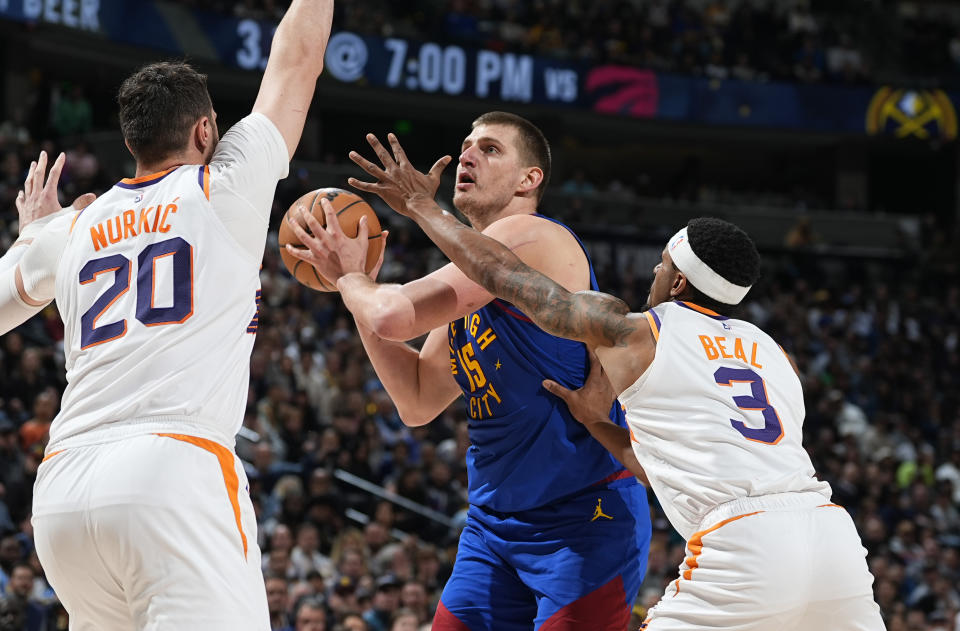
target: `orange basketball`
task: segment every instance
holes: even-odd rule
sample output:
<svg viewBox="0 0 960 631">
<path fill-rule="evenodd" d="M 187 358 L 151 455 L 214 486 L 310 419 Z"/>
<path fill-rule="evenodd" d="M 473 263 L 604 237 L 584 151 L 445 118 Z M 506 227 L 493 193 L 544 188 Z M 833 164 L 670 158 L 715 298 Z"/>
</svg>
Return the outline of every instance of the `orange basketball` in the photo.
<svg viewBox="0 0 960 631">
<path fill-rule="evenodd" d="M 339 223 L 346 237 L 355 238 L 358 232 L 358 225 L 361 218 L 366 215 L 370 242 L 365 267 L 368 274 L 376 264 L 384 247 L 380 223 L 372 207 L 356 194 L 336 188 L 324 188 L 307 193 L 293 203 L 287 211 L 279 228 L 279 244 L 281 257 L 288 270 L 300 283 L 319 291 L 337 291 L 335 283 L 321 276 L 312 265 L 294 257 L 286 251 L 286 244 L 305 249 L 288 222 L 288 216 L 301 205 L 314 215 L 320 224 L 325 226 L 325 215 L 320 202 L 324 197 L 330 202 L 337 213 Z"/>
</svg>

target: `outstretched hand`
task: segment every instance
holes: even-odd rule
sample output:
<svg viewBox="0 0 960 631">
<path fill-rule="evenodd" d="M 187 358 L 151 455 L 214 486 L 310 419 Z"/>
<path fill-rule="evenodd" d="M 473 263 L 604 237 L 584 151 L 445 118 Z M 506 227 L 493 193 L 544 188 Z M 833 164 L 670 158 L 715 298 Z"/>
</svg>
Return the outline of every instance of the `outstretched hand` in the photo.
<svg viewBox="0 0 960 631">
<path fill-rule="evenodd" d="M 369 243 L 369 229 L 366 216 L 360 218 L 356 239 L 347 237 L 340 226 L 335 209 L 327 198 L 322 198 L 320 203 L 325 216 L 326 227 L 322 225 L 302 204 L 295 213 L 290 213 L 287 218 L 294 232 L 306 249 L 297 248 L 290 244 L 286 245 L 287 253 L 313 266 L 321 276 L 334 284 L 344 275 L 355 272 L 364 273 Z M 385 242 L 389 232 L 383 231 L 384 247 L 378 261 L 369 274 L 374 281 L 384 261 Z"/>
<path fill-rule="evenodd" d="M 439 187 L 441 174 L 453 159 L 448 155 L 441 157 L 426 174 L 417 171 L 411 164 L 395 135 L 390 133 L 388 139 L 392 152 L 387 151 L 374 134 L 367 134 L 366 138 L 382 164 L 382 168 L 369 161 L 355 151 L 349 152 L 349 158 L 371 176 L 376 178 L 377 182 L 365 182 L 352 177 L 348 179 L 349 185 L 362 191 L 376 194 L 396 212 L 409 217 L 412 212 L 409 206 L 411 202 L 424 199 L 433 201 Z"/>
<path fill-rule="evenodd" d="M 57 190 L 60 175 L 65 162 L 65 154 L 61 152 L 50 169 L 48 178 L 46 173 L 48 158 L 47 153 L 42 151 L 37 161 L 31 162 L 24 184 L 23 190 L 19 191 L 15 201 L 18 212 L 19 226 L 20 233 L 31 223 L 61 210 Z M 93 193 L 87 193 L 76 199 L 72 205 L 75 210 L 82 210 L 97 198 Z"/>
<path fill-rule="evenodd" d="M 544 380 L 542 384 L 544 388 L 565 402 L 574 418 L 585 425 L 602 422 L 610 423 L 609 412 L 613 403 L 616 398 L 616 394 L 595 352 L 589 350 L 591 366 L 588 377 L 584 385 L 579 390 L 571 390 L 562 386 L 553 380 Z"/>
</svg>

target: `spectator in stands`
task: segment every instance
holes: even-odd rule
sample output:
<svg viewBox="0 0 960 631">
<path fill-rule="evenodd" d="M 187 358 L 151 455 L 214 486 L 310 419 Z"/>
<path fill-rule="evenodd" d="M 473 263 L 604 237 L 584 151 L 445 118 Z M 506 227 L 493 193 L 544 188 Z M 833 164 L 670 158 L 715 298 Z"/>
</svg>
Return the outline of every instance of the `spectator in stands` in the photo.
<svg viewBox="0 0 960 631">
<path fill-rule="evenodd" d="M 596 192 L 596 188 L 587 178 L 585 171 L 582 169 L 576 169 L 571 178 L 564 182 L 561 188 L 562 192 L 572 195 L 589 195 Z"/>
<path fill-rule="evenodd" d="M 311 571 L 315 571 L 327 580 L 332 580 L 335 570 L 333 562 L 319 551 L 320 540 L 319 531 L 313 522 L 304 522 L 298 526 L 296 543 L 291 552 L 291 562 L 296 569 L 299 577 L 306 578 Z"/>
<path fill-rule="evenodd" d="M 327 621 L 326 609 L 323 601 L 315 597 L 309 597 L 301 599 L 297 605 L 294 618 L 295 622 L 292 631 L 327 631 L 328 628 Z"/>
<path fill-rule="evenodd" d="M 288 613 L 289 600 L 288 581 L 284 576 L 268 575 L 265 579 L 265 583 L 268 605 L 268 610 L 270 617 L 271 631 L 284 631 L 289 628 L 290 619 Z"/>
<path fill-rule="evenodd" d="M 425 586 L 417 580 L 412 579 L 406 581 L 401 589 L 400 600 L 401 611 L 406 611 L 412 613 L 416 618 L 418 625 L 426 623 L 432 620 L 434 611 L 429 600 Z"/>
<path fill-rule="evenodd" d="M 14 631 L 43 631 L 47 618 L 47 607 L 34 601 L 30 596 L 33 588 L 34 574 L 33 568 L 24 562 L 14 566 L 11 572 L 9 581 L 5 588 L 0 594 L 0 629 Z"/>
<path fill-rule="evenodd" d="M 28 484 L 25 467 L 26 458 L 19 448 L 16 426 L 2 410 L 0 410 L 0 508 L 0 533 L 12 529 L 14 520 L 23 510 L 22 502 L 25 496 L 25 489 Z M 20 559 L 9 558 L 12 550 L 7 541 L 8 537 L 4 537 L 0 542 L 0 590 L 4 586 L 6 578 L 5 572 L 10 570 L 13 563 Z M 15 543 L 19 544 L 17 540 L 13 539 Z M 18 555 L 23 552 L 18 550 Z"/>
<path fill-rule="evenodd" d="M 83 86 L 79 84 L 67 85 L 55 92 L 52 126 L 60 138 L 73 137 L 88 132 L 92 129 L 93 121 L 91 103 L 85 98 Z"/>
<path fill-rule="evenodd" d="M 351 614 L 345 617 L 339 628 L 343 631 L 369 631 L 369 627 L 361 615 Z"/>
<path fill-rule="evenodd" d="M 402 583 L 395 575 L 385 574 L 376 580 L 376 591 L 373 598 L 372 606 L 364 612 L 363 617 L 371 631 L 391 631 L 392 618 L 399 606 Z"/>
<path fill-rule="evenodd" d="M 409 609 L 401 608 L 394 612 L 392 616 L 389 631 L 418 631 L 419 625 L 417 615 Z"/>
<path fill-rule="evenodd" d="M 0 148 L 9 145 L 25 145 L 30 142 L 31 137 L 30 133 L 25 123 L 24 111 L 22 107 L 15 107 L 12 111 L 11 115 L 0 123 Z"/>
<path fill-rule="evenodd" d="M 47 387 L 35 397 L 33 407 L 33 416 L 21 426 L 19 432 L 22 450 L 26 452 L 33 451 L 35 446 L 43 447 L 48 443 L 50 426 L 59 406 L 59 395 L 53 387 Z"/>
</svg>

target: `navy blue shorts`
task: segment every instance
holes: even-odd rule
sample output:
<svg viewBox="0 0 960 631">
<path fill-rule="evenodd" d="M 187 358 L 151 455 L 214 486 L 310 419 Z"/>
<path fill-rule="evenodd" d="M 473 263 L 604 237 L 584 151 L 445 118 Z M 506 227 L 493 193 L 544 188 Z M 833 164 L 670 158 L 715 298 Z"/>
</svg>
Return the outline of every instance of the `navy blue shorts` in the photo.
<svg viewBox="0 0 960 631">
<path fill-rule="evenodd" d="M 625 631 L 646 568 L 651 530 L 646 489 L 631 478 L 586 491 L 564 502 L 513 514 L 496 513 L 471 505 L 460 541 L 453 573 L 445 587 L 433 626 L 433 631 Z"/>
</svg>

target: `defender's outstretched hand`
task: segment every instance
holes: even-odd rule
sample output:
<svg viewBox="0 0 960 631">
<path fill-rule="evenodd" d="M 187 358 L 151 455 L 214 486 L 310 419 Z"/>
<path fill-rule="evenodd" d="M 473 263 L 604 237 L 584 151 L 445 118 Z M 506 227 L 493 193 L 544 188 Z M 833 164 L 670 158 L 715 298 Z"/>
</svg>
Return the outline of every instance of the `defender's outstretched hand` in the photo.
<svg viewBox="0 0 960 631">
<path fill-rule="evenodd" d="M 543 385 L 548 391 L 565 401 L 573 417 L 585 427 L 592 437 L 602 444 L 618 461 L 644 484 L 649 486 L 648 478 L 633 449 L 629 431 L 613 422 L 608 415 L 616 398 L 616 394 L 596 354 L 590 350 L 591 370 L 583 387 L 577 390 L 570 390 L 551 380 L 544 380 Z"/>
<path fill-rule="evenodd" d="M 61 210 L 57 192 L 58 183 L 65 161 L 65 154 L 61 153 L 50 168 L 49 177 L 46 172 L 48 157 L 45 151 L 42 151 L 37 161 L 31 162 L 24 185 L 24 189 L 18 192 L 16 203 L 19 219 L 19 229 L 22 234 L 25 227 L 37 220 L 50 215 Z M 87 193 L 76 199 L 72 205 L 74 210 L 82 210 L 97 198 L 93 193 Z"/>
<path fill-rule="evenodd" d="M 36 162 L 31 162 L 30 167 L 27 171 L 27 178 L 23 184 L 23 190 L 17 193 L 17 212 L 20 223 L 20 232 L 29 225 L 38 219 L 42 219 L 60 210 L 60 201 L 57 196 L 57 186 L 60 182 L 60 176 L 66 156 L 62 152 L 50 168 L 50 174 L 47 178 L 47 152 L 42 150 Z M 94 202 L 97 196 L 92 193 L 87 193 L 77 198 L 71 205 L 74 210 L 82 210 Z"/>
<path fill-rule="evenodd" d="M 394 133 L 389 133 L 388 140 L 392 150 L 392 156 L 374 134 L 367 134 L 366 138 L 384 167 L 379 167 L 354 151 L 349 152 L 349 158 L 371 176 L 376 178 L 377 182 L 364 182 L 351 177 L 347 180 L 349 185 L 360 190 L 376 194 L 395 211 L 409 217 L 411 212 L 407 205 L 411 201 L 422 199 L 433 201 L 439 187 L 441 174 L 453 159 L 448 155 L 441 157 L 426 174 L 419 172 L 412 166 Z"/>
<path fill-rule="evenodd" d="M 542 384 L 544 388 L 565 402 L 574 418 L 583 424 L 588 426 L 595 423 L 612 423 L 608 415 L 616 395 L 610 382 L 595 352 L 591 350 L 590 355 L 591 368 L 585 384 L 579 390 L 571 390 L 562 386 L 553 380 L 544 380 Z"/>
<path fill-rule="evenodd" d="M 286 248 L 291 255 L 312 265 L 322 277 L 335 284 L 342 275 L 356 272 L 365 273 L 365 265 L 369 241 L 368 237 L 369 233 L 366 217 L 360 217 L 357 238 L 350 238 L 345 235 L 338 221 L 336 211 L 327 199 L 323 198 L 320 202 L 325 216 L 326 226 L 322 226 L 318 220 L 302 206 L 298 207 L 298 211 L 288 216 L 292 228 L 297 237 L 307 249 L 300 249 L 288 244 Z M 377 263 L 368 275 L 375 281 L 384 259 L 385 242 L 389 232 L 383 231 L 384 248 Z"/>
</svg>

